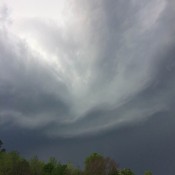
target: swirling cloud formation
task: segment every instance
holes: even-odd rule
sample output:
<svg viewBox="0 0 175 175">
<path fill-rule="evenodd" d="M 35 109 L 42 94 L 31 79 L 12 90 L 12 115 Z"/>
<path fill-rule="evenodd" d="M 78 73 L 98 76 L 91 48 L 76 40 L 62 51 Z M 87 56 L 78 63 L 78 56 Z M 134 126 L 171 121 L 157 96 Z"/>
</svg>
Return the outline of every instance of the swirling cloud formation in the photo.
<svg viewBox="0 0 175 175">
<path fill-rule="evenodd" d="M 175 32 L 175 5 L 173 0 L 156 0 L 146 1 L 132 0 L 127 2 L 119 0 L 115 1 L 111 0 L 107 1 L 103 0 L 52 1 L 37 1 L 31 0 L 29 5 L 27 0 L 23 1 L 17 0 L 8 0 L 1 6 L 0 15 L 0 125 L 15 125 L 34 129 L 37 128 L 42 128 L 45 133 L 51 136 L 71 137 L 79 135 L 96 133 L 146 119 L 157 112 L 167 110 L 172 106 L 172 97 L 175 92 L 175 80 L 173 76 L 175 64 L 174 52 Z"/>
</svg>

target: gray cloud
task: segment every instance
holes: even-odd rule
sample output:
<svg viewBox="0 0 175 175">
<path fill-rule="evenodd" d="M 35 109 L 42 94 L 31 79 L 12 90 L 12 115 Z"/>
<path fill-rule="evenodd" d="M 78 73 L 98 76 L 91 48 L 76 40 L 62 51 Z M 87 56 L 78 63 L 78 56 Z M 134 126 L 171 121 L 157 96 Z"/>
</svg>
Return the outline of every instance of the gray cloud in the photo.
<svg viewBox="0 0 175 175">
<path fill-rule="evenodd" d="M 78 1 L 70 7 L 70 12 L 73 16 L 72 21 L 67 22 L 62 26 L 52 20 L 46 20 L 39 18 L 30 18 L 19 21 L 13 21 L 13 24 L 2 24 L 0 30 L 0 105 L 0 126 L 4 125 L 10 122 L 25 127 L 32 128 L 43 127 L 44 132 L 51 136 L 55 136 L 70 137 L 80 135 L 96 133 L 114 128 L 119 128 L 126 125 L 147 119 L 157 112 L 166 111 L 173 105 L 174 83 L 173 73 L 174 71 L 174 16 L 173 1 L 155 0 L 148 2 L 132 1 L 128 2 L 120 1 L 87 1 Z M 2 16 L 6 15 L 6 11 L 1 11 Z M 8 19 L 3 17 L 4 22 Z"/>
</svg>

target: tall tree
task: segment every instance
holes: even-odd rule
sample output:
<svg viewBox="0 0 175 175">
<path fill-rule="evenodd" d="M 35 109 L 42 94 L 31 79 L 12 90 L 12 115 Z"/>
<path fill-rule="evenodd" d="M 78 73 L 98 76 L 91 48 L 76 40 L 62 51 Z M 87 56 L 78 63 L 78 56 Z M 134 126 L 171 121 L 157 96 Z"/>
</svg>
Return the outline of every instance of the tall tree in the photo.
<svg viewBox="0 0 175 175">
<path fill-rule="evenodd" d="M 117 175 L 118 173 L 118 167 L 115 161 L 109 158 L 106 158 L 101 155 L 97 153 L 94 153 L 92 154 L 88 157 L 86 158 L 85 163 L 85 174 L 90 175 Z"/>
</svg>

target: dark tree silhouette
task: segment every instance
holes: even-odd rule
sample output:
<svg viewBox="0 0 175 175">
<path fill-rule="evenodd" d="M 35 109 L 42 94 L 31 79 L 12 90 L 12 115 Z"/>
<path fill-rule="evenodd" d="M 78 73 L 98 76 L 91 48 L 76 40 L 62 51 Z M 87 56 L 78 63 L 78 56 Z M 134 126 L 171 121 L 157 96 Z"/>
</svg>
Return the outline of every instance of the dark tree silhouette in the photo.
<svg viewBox="0 0 175 175">
<path fill-rule="evenodd" d="M 3 143 L 0 139 L 0 150 L 1 148 L 3 144 Z"/>
<path fill-rule="evenodd" d="M 2 148 L 3 143 L 1 139 L 0 141 L 0 152 L 5 152 L 7 150 L 4 148 Z"/>
</svg>

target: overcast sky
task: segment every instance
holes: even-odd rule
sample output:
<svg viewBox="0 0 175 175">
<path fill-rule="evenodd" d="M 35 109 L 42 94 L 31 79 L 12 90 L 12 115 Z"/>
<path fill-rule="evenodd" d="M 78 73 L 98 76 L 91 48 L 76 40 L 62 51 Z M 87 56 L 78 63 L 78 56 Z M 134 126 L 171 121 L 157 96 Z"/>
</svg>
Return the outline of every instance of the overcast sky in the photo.
<svg viewBox="0 0 175 175">
<path fill-rule="evenodd" d="M 169 0 L 86 0 L 36 0 L 0 0 L 0 138 L 6 143 L 6 147 L 10 149 L 16 149 L 26 156 L 37 154 L 44 159 L 54 155 L 62 161 L 70 161 L 81 166 L 81 162 L 90 153 L 95 151 L 114 158 L 123 167 L 127 166 L 139 174 L 148 168 L 160 175 L 172 175 L 175 170 L 173 166 L 175 162 L 175 142 L 173 138 L 175 131 L 175 98 L 175 0 Z"/>
</svg>

